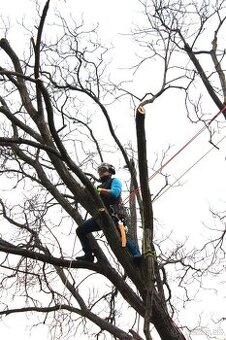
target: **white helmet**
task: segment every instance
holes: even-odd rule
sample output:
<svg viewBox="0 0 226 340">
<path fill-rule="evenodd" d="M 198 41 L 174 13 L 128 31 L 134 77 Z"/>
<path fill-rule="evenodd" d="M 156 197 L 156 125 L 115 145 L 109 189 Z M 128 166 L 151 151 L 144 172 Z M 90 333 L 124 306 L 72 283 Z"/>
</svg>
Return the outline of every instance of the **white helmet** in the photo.
<svg viewBox="0 0 226 340">
<path fill-rule="evenodd" d="M 110 173 L 114 175 L 116 172 L 114 166 L 108 163 L 102 162 L 104 163 L 102 163 L 99 165 L 97 170 L 98 170 L 99 173 L 99 169 L 103 168 L 107 169 Z"/>
</svg>

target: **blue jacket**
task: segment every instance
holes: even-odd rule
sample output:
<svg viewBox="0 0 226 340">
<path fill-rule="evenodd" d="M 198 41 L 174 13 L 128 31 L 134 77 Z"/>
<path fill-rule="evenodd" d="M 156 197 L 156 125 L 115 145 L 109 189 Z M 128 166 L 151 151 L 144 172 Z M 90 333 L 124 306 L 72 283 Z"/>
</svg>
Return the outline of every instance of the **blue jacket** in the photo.
<svg viewBox="0 0 226 340">
<path fill-rule="evenodd" d="M 121 181 L 117 178 L 111 178 L 106 181 L 102 183 L 97 187 L 99 188 L 108 189 L 111 191 L 108 193 L 100 196 L 105 206 L 108 208 L 112 205 L 118 204 L 121 200 L 122 185 Z"/>
</svg>

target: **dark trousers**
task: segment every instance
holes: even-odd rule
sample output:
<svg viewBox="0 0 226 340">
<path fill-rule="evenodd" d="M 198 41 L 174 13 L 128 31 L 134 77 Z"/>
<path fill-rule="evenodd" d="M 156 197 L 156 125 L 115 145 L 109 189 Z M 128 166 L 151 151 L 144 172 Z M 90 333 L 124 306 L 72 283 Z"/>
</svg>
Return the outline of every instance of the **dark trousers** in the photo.
<svg viewBox="0 0 226 340">
<path fill-rule="evenodd" d="M 93 218 L 89 218 L 91 219 L 86 220 L 83 224 L 76 229 L 77 236 L 78 236 L 85 254 L 90 255 L 92 254 L 92 249 L 91 249 L 87 235 L 92 232 L 96 231 L 100 231 L 101 229 L 97 223 Z M 130 237 L 127 234 L 127 241 L 126 245 L 128 249 L 133 256 L 137 256 L 141 255 L 139 248 L 135 241 Z M 118 221 L 117 219 L 113 217 L 113 220 L 116 226 L 118 225 Z"/>
</svg>

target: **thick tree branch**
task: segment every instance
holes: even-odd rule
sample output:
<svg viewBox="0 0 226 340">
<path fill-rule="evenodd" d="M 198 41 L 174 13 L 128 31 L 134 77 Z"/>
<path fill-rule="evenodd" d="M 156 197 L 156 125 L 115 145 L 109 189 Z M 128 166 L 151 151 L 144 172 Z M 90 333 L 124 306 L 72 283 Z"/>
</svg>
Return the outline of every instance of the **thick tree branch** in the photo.
<svg viewBox="0 0 226 340">
<path fill-rule="evenodd" d="M 187 53 L 189 57 L 193 63 L 205 86 L 210 96 L 214 102 L 220 110 L 224 109 L 225 103 L 222 102 L 217 95 L 207 77 L 199 61 L 193 52 L 191 48 L 188 43 L 185 42 L 184 47 L 184 48 Z M 226 120 L 226 111 L 222 112 Z"/>
<path fill-rule="evenodd" d="M 0 46 L 6 53 L 10 58 L 14 66 L 15 71 L 19 74 L 17 78 L 18 79 L 18 83 L 17 87 L 21 97 L 22 102 L 25 108 L 30 115 L 35 122 L 36 118 L 37 112 L 34 107 L 31 100 L 26 86 L 24 80 L 20 75 L 22 75 L 23 71 L 20 64 L 19 58 L 11 47 L 9 43 L 6 39 L 1 39 L 0 42 Z"/>
</svg>

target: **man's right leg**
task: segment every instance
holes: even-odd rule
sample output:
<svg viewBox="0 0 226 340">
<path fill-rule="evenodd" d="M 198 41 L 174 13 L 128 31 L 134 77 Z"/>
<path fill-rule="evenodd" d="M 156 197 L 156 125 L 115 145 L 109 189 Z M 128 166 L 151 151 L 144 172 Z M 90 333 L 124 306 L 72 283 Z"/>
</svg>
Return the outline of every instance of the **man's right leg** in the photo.
<svg viewBox="0 0 226 340">
<path fill-rule="evenodd" d="M 128 235 L 127 236 L 127 241 L 126 245 L 131 254 L 132 254 L 133 258 L 135 264 L 139 265 L 142 259 L 142 255 L 139 249 L 139 247 L 137 243 Z"/>
<path fill-rule="evenodd" d="M 88 234 L 92 232 L 102 230 L 93 218 L 90 219 L 86 220 L 83 224 L 76 229 L 77 236 L 78 236 L 82 246 L 83 250 L 85 254 L 83 256 L 79 256 L 75 258 L 78 260 L 80 260 L 92 262 L 94 261 L 94 257 L 92 253 L 92 250 L 90 246 L 88 238 Z"/>
</svg>

